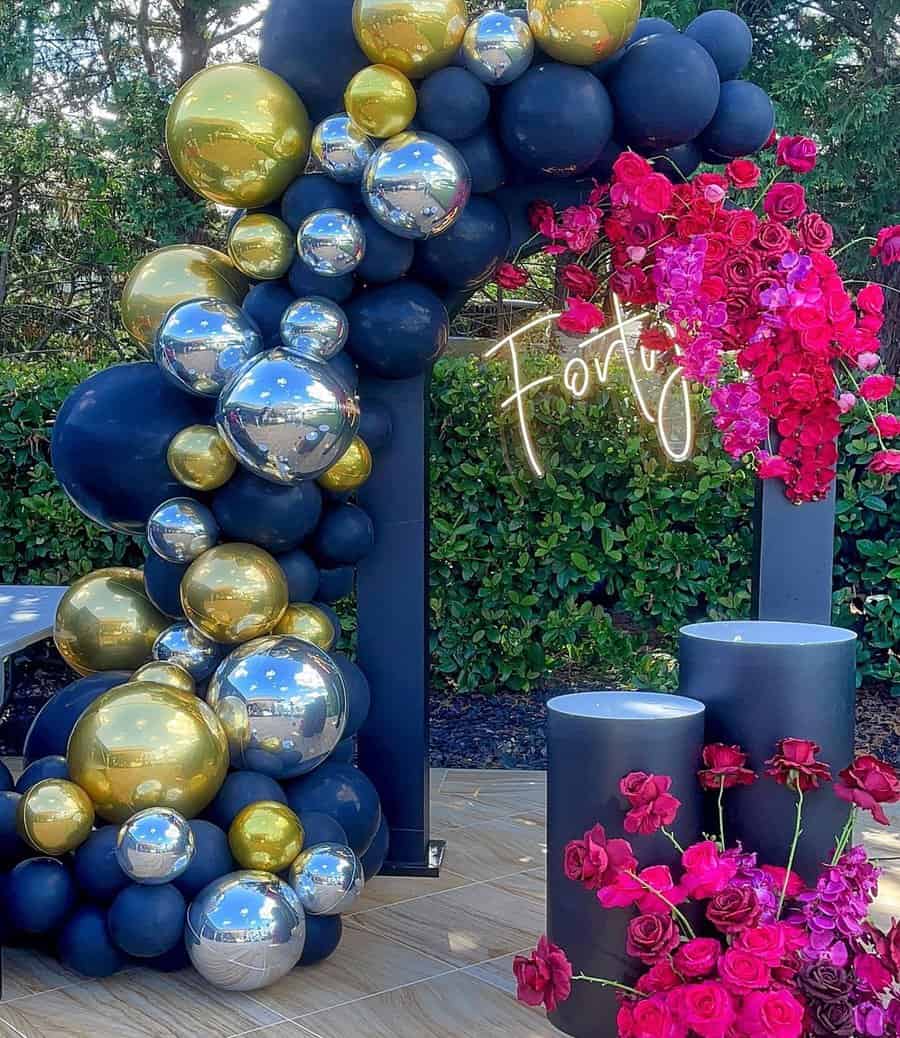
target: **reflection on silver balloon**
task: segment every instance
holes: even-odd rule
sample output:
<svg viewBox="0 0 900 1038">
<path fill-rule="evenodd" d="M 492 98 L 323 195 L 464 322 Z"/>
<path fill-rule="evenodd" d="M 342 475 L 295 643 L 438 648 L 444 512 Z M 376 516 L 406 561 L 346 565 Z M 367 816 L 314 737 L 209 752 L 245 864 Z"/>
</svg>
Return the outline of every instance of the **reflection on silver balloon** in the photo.
<svg viewBox="0 0 900 1038">
<path fill-rule="evenodd" d="M 232 991 L 249 991 L 261 989 L 284 977 L 298 962 L 303 952 L 306 934 L 305 914 L 299 899 L 289 884 L 269 873 L 258 871 L 238 871 L 213 881 L 195 898 L 188 910 L 185 928 L 185 944 L 192 963 L 201 976 L 217 988 Z"/>
<path fill-rule="evenodd" d="M 291 866 L 289 876 L 290 882 L 305 910 L 311 915 L 339 915 L 352 911 L 363 890 L 364 882 L 363 868 L 358 857 L 350 847 L 339 844 L 324 843 L 312 846 L 301 853 Z"/>
<path fill-rule="evenodd" d="M 348 703 L 346 690 L 340 671 L 329 655 L 312 644 L 291 636 L 270 636 L 253 640 L 234 650 L 218 668 L 209 685 L 206 699 L 220 719 L 228 735 L 232 764 L 237 768 L 259 772 L 277 779 L 288 779 L 307 773 L 324 761 L 340 741 L 347 721 Z"/>
<path fill-rule="evenodd" d="M 376 149 L 374 143 L 347 115 L 342 113 L 327 118 L 318 124 L 313 134 L 311 144 L 311 155 L 317 167 L 334 179 L 342 183 L 358 182 L 361 178 L 366 163 Z"/>
<path fill-rule="evenodd" d="M 153 885 L 171 882 L 187 870 L 195 851 L 194 835 L 187 820 L 176 811 L 160 806 L 139 811 L 121 826 L 117 837 L 116 856 L 119 866 L 128 877 L 138 883 Z"/>
<path fill-rule="evenodd" d="M 233 373 L 251 357 L 263 350 L 263 339 L 255 324 L 238 306 L 213 299 L 192 299 L 177 305 L 168 313 L 158 331 L 154 348 L 154 358 L 164 374 L 180 388 L 199 396 L 217 397 Z"/>
<path fill-rule="evenodd" d="M 186 621 L 173 624 L 159 635 L 154 643 L 152 653 L 154 659 L 173 663 L 183 668 L 199 683 L 209 678 L 224 656 L 225 648 L 203 635 Z"/>
<path fill-rule="evenodd" d="M 297 246 L 301 259 L 314 272 L 323 276 L 340 276 L 352 272 L 365 256 L 365 234 L 359 220 L 350 213 L 337 209 L 325 209 L 312 214 L 301 225 L 297 237 Z"/>
<path fill-rule="evenodd" d="M 534 40 L 527 22 L 502 10 L 489 10 L 472 21 L 465 34 L 462 46 L 462 56 L 468 70 L 488 85 L 505 85 L 518 78 L 529 68 L 534 50 Z"/>
<path fill-rule="evenodd" d="M 349 324 L 346 314 L 337 303 L 319 295 L 296 300 L 285 312 L 281 321 L 280 332 L 285 348 L 316 360 L 328 361 L 341 350 L 347 341 Z"/>
<path fill-rule="evenodd" d="M 361 190 L 364 201 L 374 218 L 388 230 L 404 238 L 423 239 L 444 232 L 453 224 L 468 201 L 471 191 L 471 176 L 464 159 L 454 147 L 439 137 L 427 133 L 404 132 L 390 139 L 380 146 L 366 167 Z"/>
<path fill-rule="evenodd" d="M 359 424 L 359 405 L 326 365 L 283 349 L 275 349 L 250 361 L 219 398 L 216 420 L 220 432 L 241 464 L 256 475 L 275 483 L 292 484 L 318 477 L 342 456 L 351 443 Z"/>
<path fill-rule="evenodd" d="M 188 497 L 177 497 L 165 501 L 154 510 L 147 523 L 147 538 L 151 547 L 161 558 L 174 563 L 189 563 L 218 542 L 219 528 L 213 513 L 208 507 Z"/>
</svg>

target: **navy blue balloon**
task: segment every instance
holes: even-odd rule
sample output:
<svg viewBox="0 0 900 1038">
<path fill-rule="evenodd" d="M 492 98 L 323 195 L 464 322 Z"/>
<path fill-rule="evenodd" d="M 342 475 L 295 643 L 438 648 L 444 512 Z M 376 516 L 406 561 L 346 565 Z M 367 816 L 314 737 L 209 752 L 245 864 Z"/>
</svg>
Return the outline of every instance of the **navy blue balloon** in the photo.
<svg viewBox="0 0 900 1038">
<path fill-rule="evenodd" d="M 159 956 L 139 958 L 134 961 L 144 968 L 158 972 L 169 973 L 178 972 L 187 968 L 192 965 L 183 939 L 177 943 L 168 951 Z"/>
<path fill-rule="evenodd" d="M 684 143 L 696 137 L 710 122 L 718 104 L 720 84 L 715 64 L 706 50 L 693 40 L 680 34 L 658 34 L 649 36 L 629 46 L 607 83 L 615 109 L 617 132 L 625 134 L 625 142 L 641 149 L 664 150 Z"/>
<path fill-rule="evenodd" d="M 375 543 L 374 525 L 369 515 L 358 506 L 347 503 L 327 508 L 308 546 L 314 558 L 325 567 L 355 565 L 370 553 Z"/>
<path fill-rule="evenodd" d="M 0 760 L 0 792 L 12 791 L 14 787 L 14 781 L 11 773 L 8 767 Z"/>
<path fill-rule="evenodd" d="M 390 411 L 386 405 L 380 401 L 367 399 L 363 403 L 360 420 L 359 435 L 364 441 L 372 452 L 376 452 L 386 446 L 392 437 L 393 429 L 393 422 Z"/>
<path fill-rule="evenodd" d="M 18 804 L 21 798 L 21 794 L 11 791 L 2 791 L 0 795 L 0 865 L 9 865 L 32 853 L 18 835 L 16 818 Z"/>
<path fill-rule="evenodd" d="M 130 674 L 124 670 L 99 673 L 78 679 L 65 686 L 46 702 L 35 717 L 25 737 L 23 754 L 26 765 L 36 764 L 43 758 L 52 757 L 54 763 L 43 765 L 61 771 L 69 737 L 82 712 L 101 694 L 128 681 Z M 45 774 L 41 777 L 67 777 Z M 26 778 L 27 771 L 21 777 Z M 31 777 L 27 780 L 33 784 Z"/>
<path fill-rule="evenodd" d="M 58 946 L 59 959 L 64 966 L 84 976 L 96 978 L 109 977 L 122 968 L 126 960 L 112 942 L 107 925 L 106 912 L 95 906 L 81 906 L 64 925 L 59 937 Z"/>
<path fill-rule="evenodd" d="M 406 281 L 364 291 L 345 308 L 350 319 L 350 331 L 347 351 L 370 372 L 382 378 L 403 379 L 422 374 L 445 348 L 449 333 L 449 319 L 445 306 L 430 288 L 413 281 Z"/>
<path fill-rule="evenodd" d="M 702 134 L 698 142 L 705 155 L 709 154 L 721 162 L 758 151 L 766 142 L 775 124 L 775 115 L 772 103 L 766 92 L 753 83 L 741 80 L 722 83 L 720 100 L 712 120 Z"/>
<path fill-rule="evenodd" d="M 311 966 L 323 961 L 333 954 L 340 942 L 342 935 L 342 921 L 340 916 L 332 916 L 312 915 L 306 914 L 306 936 L 302 955 L 298 963 L 299 967 Z"/>
<path fill-rule="evenodd" d="M 357 854 L 362 855 L 369 847 L 376 835 L 381 818 L 381 808 L 378 794 L 373 784 L 358 768 L 346 763 L 327 761 L 312 772 L 285 785 L 289 806 L 300 815 L 307 810 L 324 813 L 336 819 L 346 832 L 349 844 Z"/>
<path fill-rule="evenodd" d="M 415 253 L 414 242 L 391 233 L 383 227 L 367 212 L 356 214 L 364 230 L 366 245 L 365 256 L 354 272 L 363 282 L 374 284 L 385 284 L 402 278 L 410 269 Z"/>
<path fill-rule="evenodd" d="M 231 854 L 226 831 L 211 822 L 199 819 L 189 821 L 190 828 L 194 837 L 195 851 L 188 868 L 173 883 L 187 901 L 192 900 L 208 884 L 238 868 Z"/>
<path fill-rule="evenodd" d="M 611 139 L 607 144 L 600 157 L 588 171 L 586 175 L 603 182 L 610 180 L 612 176 L 613 165 L 618 157 L 625 149 L 616 141 Z"/>
<path fill-rule="evenodd" d="M 152 550 L 146 554 L 143 569 L 145 591 L 152 602 L 165 614 L 175 619 L 183 619 L 185 615 L 180 600 L 180 582 L 190 565 L 167 561 Z"/>
<path fill-rule="evenodd" d="M 371 692 L 369 682 L 361 669 L 343 653 L 335 653 L 331 656 L 341 672 L 348 695 L 349 705 L 348 719 L 344 734 L 345 739 L 357 734 L 367 719 L 371 705 Z"/>
<path fill-rule="evenodd" d="M 293 263 L 289 271 L 288 277 L 291 289 L 296 297 L 323 296 L 338 303 L 343 303 L 352 296 L 354 285 L 353 274 L 337 276 L 327 276 L 316 274 L 298 257 Z"/>
<path fill-rule="evenodd" d="M 359 203 L 358 195 L 349 187 L 335 181 L 323 174 L 306 174 L 297 178 L 286 190 L 281 201 L 281 218 L 296 232 L 308 216 L 323 209 L 339 209 L 349 211 Z"/>
<path fill-rule="evenodd" d="M 15 788 L 18 793 L 23 794 L 29 790 L 35 784 L 48 778 L 69 779 L 69 774 L 65 756 L 58 754 L 44 756 L 33 761 L 22 773 L 16 783 Z"/>
<path fill-rule="evenodd" d="M 416 119 L 420 128 L 451 141 L 462 140 L 477 132 L 485 123 L 490 112 L 491 102 L 490 95 L 484 83 L 465 68 L 447 67 L 433 73 L 423 80 L 419 87 Z"/>
<path fill-rule="evenodd" d="M 339 742 L 328 759 L 336 762 L 345 763 L 352 763 L 356 753 L 356 740 L 353 738 L 347 738 Z"/>
<path fill-rule="evenodd" d="M 237 814 L 245 807 L 259 801 L 267 800 L 285 803 L 286 797 L 282 787 L 272 778 L 260 773 L 248 771 L 236 771 L 228 775 L 218 793 L 204 813 L 209 820 L 227 832 Z"/>
<path fill-rule="evenodd" d="M 331 816 L 320 812 L 312 811 L 305 811 L 299 816 L 304 832 L 304 846 L 308 847 L 320 843 L 335 843 L 347 846 L 347 835 L 342 826 Z"/>
<path fill-rule="evenodd" d="M 342 627 L 339 616 L 331 606 L 323 602 L 317 600 L 313 604 L 323 612 L 328 618 L 331 623 L 335 633 L 334 641 L 336 645 L 342 636 Z"/>
<path fill-rule="evenodd" d="M 212 499 L 212 509 L 218 522 L 224 539 L 252 543 L 276 554 L 286 552 L 294 548 L 315 529 L 321 515 L 322 505 L 321 491 L 314 481 L 306 481 L 296 486 L 285 486 L 272 483 L 239 469 L 229 482 L 215 493 Z"/>
<path fill-rule="evenodd" d="M 170 472 L 165 456 L 172 437 L 189 424 L 209 424 L 212 410 L 210 401 L 189 395 L 170 384 L 154 363 L 138 362 L 115 365 L 93 374 L 68 395 L 52 428 L 51 453 L 56 477 L 75 505 L 87 516 L 102 526 L 134 534 L 143 534 L 147 520 L 155 508 L 166 499 L 184 494 L 185 488 Z"/>
<path fill-rule="evenodd" d="M 660 33 L 678 34 L 677 28 L 670 22 L 660 17 L 645 17 L 639 19 L 633 32 L 624 46 L 618 51 L 606 58 L 589 66 L 591 72 L 602 80 L 606 80 L 613 72 L 628 46 L 647 36 Z"/>
<path fill-rule="evenodd" d="M 68 868 L 62 861 L 47 857 L 35 857 L 19 863 L 9 873 L 6 883 L 6 914 L 14 930 L 28 934 L 48 934 L 60 928 L 76 905 L 77 895 L 74 881 Z"/>
<path fill-rule="evenodd" d="M 723 82 L 737 78 L 748 65 L 752 54 L 753 40 L 751 32 L 746 22 L 733 12 L 725 10 L 711 10 L 701 14 L 690 23 L 684 31 L 685 35 L 695 40 L 708 51 L 716 65 L 720 78 Z"/>
<path fill-rule="evenodd" d="M 118 894 L 108 910 L 107 921 L 111 938 L 116 947 L 128 955 L 142 959 L 160 956 L 171 950 L 182 940 L 187 906 L 183 895 L 173 884 L 147 885 L 132 883 Z"/>
<path fill-rule="evenodd" d="M 507 176 L 506 161 L 496 135 L 490 127 L 486 127 L 464 140 L 454 141 L 455 146 L 465 160 L 470 172 L 472 181 L 472 190 L 474 194 L 490 194 L 505 183 Z"/>
<path fill-rule="evenodd" d="M 351 595 L 353 591 L 355 571 L 352 566 L 341 566 L 333 568 L 319 570 L 319 582 L 315 597 L 322 602 L 331 604 Z"/>
<path fill-rule="evenodd" d="M 267 346 L 273 346 L 280 343 L 280 325 L 283 314 L 296 298 L 284 281 L 267 281 L 256 285 L 251 289 L 243 301 L 242 308 L 247 315 L 252 318 L 260 330 Z"/>
<path fill-rule="evenodd" d="M 82 893 L 92 900 L 105 904 L 111 902 L 129 883 L 129 879 L 119 866 L 115 851 L 119 827 L 114 825 L 106 825 L 92 832 L 86 841 L 76 849 L 73 859 L 73 874 Z"/>
<path fill-rule="evenodd" d="M 510 229 L 508 219 L 499 205 L 490 198 L 474 196 L 454 223 L 445 233 L 417 243 L 416 249 L 415 272 L 422 280 L 448 288 L 475 288 L 488 280 L 505 257 L 510 243 Z"/>
<path fill-rule="evenodd" d="M 359 372 L 353 358 L 344 350 L 328 361 L 328 367 L 354 396 L 357 392 L 359 383 Z"/>
<path fill-rule="evenodd" d="M 555 174 L 567 174 L 585 171 L 599 158 L 613 131 L 613 111 L 608 94 L 597 78 L 585 69 L 554 63 L 546 63 L 534 66 L 506 89 L 501 101 L 499 118 L 500 132 L 504 147 L 517 163 L 529 170 Z"/>
<path fill-rule="evenodd" d="M 365 877 L 367 881 L 375 877 L 381 871 L 388 852 L 390 840 L 390 832 L 386 821 L 383 816 L 378 831 L 369 847 L 361 859 Z"/>
<path fill-rule="evenodd" d="M 289 601 L 293 603 L 302 602 L 310 602 L 316 596 L 321 576 L 317 566 L 306 552 L 296 549 L 276 556 L 276 560 L 287 578 Z"/>
<path fill-rule="evenodd" d="M 691 141 L 665 151 L 653 158 L 651 164 L 656 171 L 662 173 L 676 184 L 685 182 L 696 170 L 703 161 L 703 157 L 697 145 Z"/>
</svg>

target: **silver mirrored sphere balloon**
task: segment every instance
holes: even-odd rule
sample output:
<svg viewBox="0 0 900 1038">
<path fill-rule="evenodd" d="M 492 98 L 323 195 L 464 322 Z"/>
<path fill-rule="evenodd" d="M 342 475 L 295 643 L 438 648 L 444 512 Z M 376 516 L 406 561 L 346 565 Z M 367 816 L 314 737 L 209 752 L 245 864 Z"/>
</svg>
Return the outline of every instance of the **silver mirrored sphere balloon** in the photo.
<svg viewBox="0 0 900 1038">
<path fill-rule="evenodd" d="M 267 987 L 283 977 L 297 964 L 303 952 L 306 934 L 305 914 L 299 899 L 289 884 L 269 873 L 258 871 L 238 871 L 213 881 L 195 898 L 188 909 L 185 927 L 185 945 L 192 963 L 200 975 L 217 988 L 232 991 L 251 991 Z"/>
<path fill-rule="evenodd" d="M 148 542 L 156 554 L 167 561 L 175 563 L 189 563 L 214 546 L 219 540 L 219 529 L 217 521 L 209 508 L 193 499 L 186 497 L 176 497 L 163 502 L 152 513 L 148 521 L 146 530 Z"/>
<path fill-rule="evenodd" d="M 226 648 L 207 638 L 193 627 L 189 622 L 176 622 L 160 634 L 154 643 L 152 653 L 153 659 L 172 663 L 184 668 L 198 683 L 207 680 L 212 674 L 225 655 Z"/>
<path fill-rule="evenodd" d="M 471 175 L 464 159 L 454 147 L 444 140 L 431 134 L 406 131 L 390 139 L 380 146 L 367 165 L 361 189 L 364 202 L 374 218 L 388 230 L 399 236 L 411 239 L 423 239 L 443 233 L 454 223 L 467 203 L 471 193 Z"/>
<path fill-rule="evenodd" d="M 186 301 L 177 305 L 168 313 L 158 331 L 154 346 L 154 358 L 164 374 L 180 388 L 199 396 L 216 397 L 237 369 L 264 348 L 263 338 L 255 324 L 238 306 L 217 300 L 200 298 Z"/>
<path fill-rule="evenodd" d="M 311 771 L 328 757 L 342 737 L 348 714 L 348 698 L 341 672 L 328 654 L 312 644 L 290 636 L 268 636 L 253 640 L 234 650 L 218 667 L 207 689 L 207 701 L 221 721 L 228 737 L 232 764 L 237 768 L 256 771 L 277 779 L 289 779 Z"/>
<path fill-rule="evenodd" d="M 290 867 L 289 880 L 305 910 L 312 915 L 339 915 L 352 911 L 364 888 L 363 868 L 358 857 L 350 847 L 338 844 L 325 843 L 316 845 L 302 851 Z"/>
<path fill-rule="evenodd" d="M 297 234 L 297 248 L 303 262 L 315 273 L 327 277 L 340 276 L 350 273 L 360 264 L 365 254 L 365 234 L 360 221 L 353 215 L 340 209 L 325 209 L 312 214 L 304 220 Z"/>
<path fill-rule="evenodd" d="M 187 869 L 195 852 L 194 835 L 187 820 L 177 812 L 169 808 L 155 807 L 137 812 L 119 828 L 116 846 L 116 858 L 123 872 L 134 882 L 150 885 L 163 884 L 173 881 Z"/>
<path fill-rule="evenodd" d="M 338 304 L 320 295 L 297 299 L 284 313 L 280 327 L 281 338 L 286 349 L 320 361 L 328 361 L 344 348 L 349 332 L 349 322 L 346 314 Z"/>
<path fill-rule="evenodd" d="M 310 153 L 317 167 L 332 178 L 343 183 L 359 182 L 366 163 L 375 150 L 375 144 L 346 114 L 342 113 L 328 117 L 316 126 L 311 139 Z"/>
<path fill-rule="evenodd" d="M 530 66 L 534 50 L 534 39 L 527 22 L 502 10 L 488 10 L 472 21 L 465 34 L 462 46 L 463 59 L 467 69 L 488 85 L 502 85 L 510 83 L 523 74 Z"/>
<path fill-rule="evenodd" d="M 350 445 L 359 425 L 359 405 L 347 388 L 325 364 L 284 349 L 275 349 L 250 361 L 219 398 L 216 415 L 218 429 L 241 464 L 254 474 L 275 483 L 292 484 L 318 477 L 339 459 Z"/>
</svg>

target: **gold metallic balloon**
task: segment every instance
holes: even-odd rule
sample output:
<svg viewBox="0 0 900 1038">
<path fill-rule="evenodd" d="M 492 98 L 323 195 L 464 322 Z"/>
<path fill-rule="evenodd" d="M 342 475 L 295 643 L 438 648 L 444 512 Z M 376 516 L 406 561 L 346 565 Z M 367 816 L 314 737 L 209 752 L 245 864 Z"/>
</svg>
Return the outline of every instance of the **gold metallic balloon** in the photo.
<svg viewBox="0 0 900 1038">
<path fill-rule="evenodd" d="M 228 836 L 232 855 L 242 868 L 277 873 L 287 868 L 297 857 L 303 848 L 304 832 L 300 819 L 287 805 L 274 801 L 259 801 L 244 808 L 238 813 L 231 825 Z"/>
<path fill-rule="evenodd" d="M 417 109 L 417 96 L 413 85 L 403 73 L 385 64 L 376 64 L 363 69 L 352 78 L 344 94 L 345 109 L 353 122 L 368 135 L 377 138 L 388 138 L 405 130 L 414 117 Z"/>
<path fill-rule="evenodd" d="M 191 425 L 182 430 L 173 437 L 167 451 L 167 460 L 170 471 L 180 483 L 195 490 L 210 491 L 223 486 L 235 472 L 237 462 L 215 427 L 204 425 Z"/>
<path fill-rule="evenodd" d="M 529 24 L 535 39 L 542 49 L 552 57 L 564 63 L 586 66 L 609 56 L 624 46 L 634 30 L 641 13 L 641 0 L 528 0 Z"/>
<path fill-rule="evenodd" d="M 129 681 L 133 682 L 138 681 L 159 684 L 178 690 L 190 695 L 196 695 L 196 685 L 194 679 L 182 666 L 166 661 L 153 661 L 144 665 L 134 672 Z"/>
<path fill-rule="evenodd" d="M 421 78 L 451 63 L 459 48 L 468 24 L 465 0 L 355 0 L 353 10 L 353 29 L 360 47 L 372 62 L 389 65 L 411 78 Z"/>
<path fill-rule="evenodd" d="M 315 605 L 304 603 L 290 604 L 283 616 L 273 630 L 272 634 L 291 636 L 311 643 L 328 652 L 336 641 L 337 634 L 334 625 L 326 613 Z"/>
<path fill-rule="evenodd" d="M 197 245 L 175 245 L 158 249 L 139 261 L 133 269 L 126 283 L 120 303 L 123 324 L 131 336 L 149 349 L 165 316 L 175 304 L 196 298 L 212 298 L 239 306 L 247 290 L 247 281 L 227 256 L 213 249 Z"/>
<path fill-rule="evenodd" d="M 150 659 L 152 646 L 157 636 L 171 624 L 171 620 L 156 608 L 145 593 L 142 570 L 124 567 L 103 568 L 80 578 L 65 592 L 57 608 L 53 636 L 59 652 L 70 666 L 82 675 L 108 670 L 133 670 Z"/>
<path fill-rule="evenodd" d="M 309 152 L 310 128 L 307 112 L 300 98 L 282 78 L 260 66 L 247 64 L 224 64 L 203 69 L 180 88 L 170 108 L 166 123 L 166 146 L 176 170 L 189 186 L 205 197 L 222 205 L 253 209 L 262 207 L 280 196 L 293 179 L 303 173 Z"/>
<path fill-rule="evenodd" d="M 269 633 L 281 619 L 288 605 L 288 585 L 284 573 L 274 558 L 261 548 L 246 543 L 229 543 L 214 547 L 197 558 L 183 576 L 180 591 L 182 606 L 188 619 L 195 628 L 212 640 L 227 644 L 241 643 Z"/>
<path fill-rule="evenodd" d="M 17 828 L 21 837 L 40 853 L 52 856 L 60 856 L 75 849 L 86 840 L 92 830 L 95 815 L 93 803 L 87 793 L 72 781 L 50 778 L 35 784 L 21 797 L 17 806 Z"/>
<path fill-rule="evenodd" d="M 235 223 L 229 235 L 227 246 L 229 256 L 239 270 L 249 277 L 261 280 L 279 279 L 288 271 L 296 255 L 295 236 L 287 224 L 275 216 L 265 213 L 248 213 Z"/>
<path fill-rule="evenodd" d="M 69 739 L 67 757 L 70 776 L 89 795 L 97 811 L 107 821 L 121 823 L 139 810 L 159 806 L 168 807 L 191 819 L 211 802 L 227 775 L 229 756 L 227 737 L 215 713 L 202 699 L 186 696 L 182 691 L 153 682 L 131 681 L 99 696 L 81 715 Z"/>
<path fill-rule="evenodd" d="M 368 447 L 360 437 L 356 436 L 347 450 L 330 469 L 316 480 L 322 488 L 338 493 L 347 493 L 356 490 L 366 482 L 372 473 L 373 463 L 371 454 Z"/>
</svg>

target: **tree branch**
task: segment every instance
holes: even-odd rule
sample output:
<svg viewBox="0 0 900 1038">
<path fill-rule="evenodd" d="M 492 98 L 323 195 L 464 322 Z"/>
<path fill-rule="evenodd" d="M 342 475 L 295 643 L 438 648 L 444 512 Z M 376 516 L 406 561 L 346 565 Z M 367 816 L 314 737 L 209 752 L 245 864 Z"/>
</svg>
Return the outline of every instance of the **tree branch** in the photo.
<svg viewBox="0 0 900 1038">
<path fill-rule="evenodd" d="M 211 47 L 217 46 L 249 30 L 263 19 L 265 13 L 260 13 L 253 18 L 242 24 L 236 26 L 214 37 L 210 42 Z"/>
</svg>

